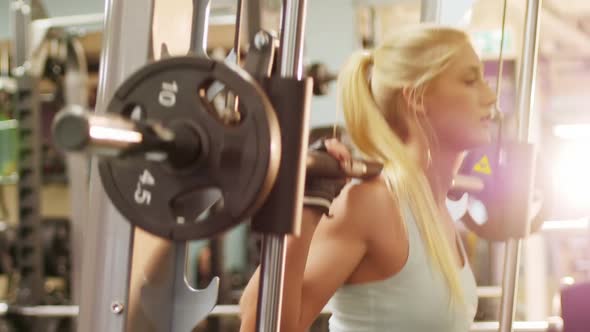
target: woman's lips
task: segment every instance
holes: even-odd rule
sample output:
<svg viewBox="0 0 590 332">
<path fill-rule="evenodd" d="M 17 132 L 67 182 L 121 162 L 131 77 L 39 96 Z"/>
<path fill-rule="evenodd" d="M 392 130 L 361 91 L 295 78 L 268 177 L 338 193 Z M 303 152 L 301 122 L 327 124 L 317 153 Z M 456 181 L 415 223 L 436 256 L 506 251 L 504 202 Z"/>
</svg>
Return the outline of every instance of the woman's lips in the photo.
<svg viewBox="0 0 590 332">
<path fill-rule="evenodd" d="M 483 125 L 487 127 L 491 126 L 492 122 L 493 122 L 491 114 L 481 118 L 481 121 Z"/>
</svg>

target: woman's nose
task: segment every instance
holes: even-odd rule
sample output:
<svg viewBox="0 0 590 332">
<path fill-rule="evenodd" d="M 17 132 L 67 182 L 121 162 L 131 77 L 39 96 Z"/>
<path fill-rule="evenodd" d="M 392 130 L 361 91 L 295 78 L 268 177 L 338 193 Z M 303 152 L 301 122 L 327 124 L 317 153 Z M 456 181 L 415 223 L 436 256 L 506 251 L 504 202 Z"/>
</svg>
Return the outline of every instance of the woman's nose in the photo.
<svg viewBox="0 0 590 332">
<path fill-rule="evenodd" d="M 486 83 L 484 88 L 484 92 L 483 101 L 485 106 L 493 106 L 497 101 L 497 97 L 495 91 L 491 89 L 490 85 Z"/>
</svg>

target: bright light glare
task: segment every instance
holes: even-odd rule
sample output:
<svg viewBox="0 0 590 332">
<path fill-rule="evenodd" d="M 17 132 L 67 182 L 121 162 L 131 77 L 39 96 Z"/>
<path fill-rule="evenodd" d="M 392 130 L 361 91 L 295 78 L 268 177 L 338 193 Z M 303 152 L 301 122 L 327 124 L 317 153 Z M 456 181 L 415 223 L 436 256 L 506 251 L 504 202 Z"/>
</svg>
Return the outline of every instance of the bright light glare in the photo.
<svg viewBox="0 0 590 332">
<path fill-rule="evenodd" d="M 99 126 L 91 126 L 90 131 L 90 137 L 95 139 L 110 140 L 122 142 L 134 143 L 138 143 L 142 141 L 142 134 L 137 132 L 123 129 L 103 127 Z"/>
<path fill-rule="evenodd" d="M 566 276 L 561 279 L 561 284 L 564 285 L 573 285 L 575 283 L 575 279 L 572 277 L 570 276 Z"/>
<path fill-rule="evenodd" d="M 587 230 L 590 225 L 590 219 L 575 219 L 573 220 L 553 220 L 545 221 L 542 226 L 542 230 Z"/>
<path fill-rule="evenodd" d="M 588 188 L 590 188 L 590 157 L 589 148 L 590 142 L 585 142 L 576 141 L 574 142 L 566 142 L 560 146 L 560 150 L 554 158 L 553 173 L 553 185 L 559 198 L 569 205 L 576 207 L 582 207 L 590 205 L 590 198 L 588 194 Z"/>
<path fill-rule="evenodd" d="M 554 136 L 564 139 L 590 139 L 590 124 L 571 124 L 567 125 L 557 125 L 553 127 L 553 132 Z"/>
</svg>

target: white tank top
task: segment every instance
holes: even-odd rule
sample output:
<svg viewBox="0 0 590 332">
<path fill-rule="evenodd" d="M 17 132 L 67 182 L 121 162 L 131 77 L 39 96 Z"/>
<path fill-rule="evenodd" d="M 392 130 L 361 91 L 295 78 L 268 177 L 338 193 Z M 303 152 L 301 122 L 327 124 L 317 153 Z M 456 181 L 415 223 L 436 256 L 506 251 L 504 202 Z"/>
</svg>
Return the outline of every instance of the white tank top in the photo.
<svg viewBox="0 0 590 332">
<path fill-rule="evenodd" d="M 406 263 L 400 272 L 390 278 L 380 281 L 344 286 L 337 290 L 327 306 L 333 312 L 329 322 L 329 332 L 468 332 L 476 312 L 478 300 L 475 280 L 467 259 L 462 242 L 460 245 L 465 264 L 460 273 L 466 305 L 456 305 L 450 309 L 450 293 L 441 273 L 430 267 L 421 236 L 412 214 L 406 209 L 406 219 L 409 243 L 409 255 Z"/>
</svg>

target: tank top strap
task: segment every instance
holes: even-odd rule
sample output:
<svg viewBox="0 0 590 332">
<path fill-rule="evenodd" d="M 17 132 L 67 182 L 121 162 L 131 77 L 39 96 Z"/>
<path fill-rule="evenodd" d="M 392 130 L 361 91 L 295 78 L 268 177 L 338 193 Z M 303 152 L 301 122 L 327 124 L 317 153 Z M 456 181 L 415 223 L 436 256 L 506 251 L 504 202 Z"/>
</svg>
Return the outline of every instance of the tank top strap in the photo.
<svg viewBox="0 0 590 332">
<path fill-rule="evenodd" d="M 469 263 L 467 252 L 464 245 L 461 235 L 458 229 L 456 229 L 456 242 L 458 242 L 460 250 L 465 266 L 467 266 Z"/>
<path fill-rule="evenodd" d="M 419 262 L 423 261 L 426 257 L 426 251 L 420 230 L 413 212 L 410 206 L 407 202 L 401 202 L 401 211 L 408 239 L 409 253 L 407 265 L 412 266 L 415 262 Z"/>
<path fill-rule="evenodd" d="M 408 237 L 411 255 L 409 256 L 417 256 L 415 255 L 426 256 L 426 248 L 424 247 L 424 243 L 422 239 L 422 235 L 418 226 L 414 215 L 412 212 L 411 208 L 407 202 L 401 202 L 401 208 Z M 456 240 L 455 247 L 458 243 L 460 254 L 466 265 L 469 264 L 468 259 L 467 253 L 459 231 L 457 228 L 455 231 L 456 236 Z"/>
<path fill-rule="evenodd" d="M 401 212 L 406 229 L 407 229 L 408 235 L 413 237 L 417 236 L 421 237 L 420 232 L 413 212 L 410 206 L 407 202 L 401 200 L 400 204 L 401 208 Z"/>
</svg>

